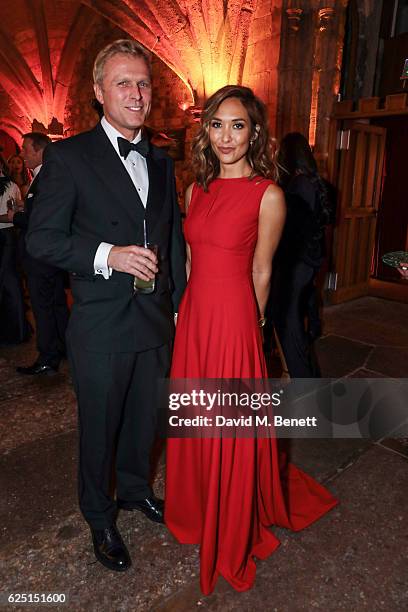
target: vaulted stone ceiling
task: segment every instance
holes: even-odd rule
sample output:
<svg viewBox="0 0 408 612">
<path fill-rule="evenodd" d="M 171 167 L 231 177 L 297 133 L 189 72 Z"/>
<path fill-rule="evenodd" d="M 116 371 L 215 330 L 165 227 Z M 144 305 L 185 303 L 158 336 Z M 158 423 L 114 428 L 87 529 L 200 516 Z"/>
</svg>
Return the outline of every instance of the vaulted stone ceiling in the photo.
<svg viewBox="0 0 408 612">
<path fill-rule="evenodd" d="M 241 82 L 251 19 L 257 0 L 1 0 L 0 41 L 0 128 L 16 138 L 22 131 L 30 129 L 34 119 L 48 128 L 53 120 L 63 124 L 66 96 L 79 52 L 98 22 L 107 19 L 150 49 L 178 74 L 190 89 L 193 102 L 198 103 L 218 87 L 228 82 Z M 1 111 L 7 107 L 7 116 Z"/>
<path fill-rule="evenodd" d="M 111 20 L 117 25 L 143 43 L 178 73 L 181 78 L 194 90 L 199 97 L 212 92 L 219 85 L 231 80 L 237 82 L 242 75 L 250 23 L 256 0 L 82 0 L 85 4 Z"/>
<path fill-rule="evenodd" d="M 29 130 L 34 119 L 48 127 L 53 118 L 62 123 L 64 114 L 66 96 L 80 47 L 92 29 L 97 15 L 91 10 L 77 1 L 63 0 L 20 0 L 2 1 L 0 32 L 0 84 L 3 90 L 0 94 L 3 109 L 7 101 L 9 111 L 8 116 L 0 120 L 0 126 L 13 136 L 23 129 Z"/>
</svg>

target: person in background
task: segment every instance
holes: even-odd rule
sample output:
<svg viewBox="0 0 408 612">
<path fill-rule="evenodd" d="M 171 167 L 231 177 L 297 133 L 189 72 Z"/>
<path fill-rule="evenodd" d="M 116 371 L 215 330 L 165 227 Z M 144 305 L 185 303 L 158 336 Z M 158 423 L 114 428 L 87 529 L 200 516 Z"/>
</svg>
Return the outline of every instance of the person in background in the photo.
<svg viewBox="0 0 408 612">
<path fill-rule="evenodd" d="M 25 312 L 22 288 L 16 265 L 16 237 L 13 225 L 9 220 L 8 207 L 16 210 L 21 198 L 19 187 L 12 181 L 5 162 L 1 157 L 0 162 L 0 342 L 11 343 L 11 344 L 23 342 L 29 337 L 29 327 L 25 316 Z"/>
<path fill-rule="evenodd" d="M 16 154 L 9 157 L 8 161 L 8 165 L 11 179 L 18 185 L 23 199 L 26 197 L 31 181 L 30 173 L 21 155 Z"/>
<path fill-rule="evenodd" d="M 41 169 L 43 154 L 46 147 L 51 141 L 47 135 L 37 132 L 31 132 L 23 136 L 22 154 L 27 165 L 32 170 L 33 178 L 25 198 L 25 207 L 23 211 L 9 210 L 8 217 L 10 222 L 21 230 L 22 264 L 27 277 L 27 281 L 30 299 L 35 322 L 38 357 L 32 365 L 17 367 L 17 372 L 24 375 L 54 375 L 58 370 L 60 362 L 65 354 L 65 335 L 69 314 L 64 287 L 64 279 L 62 270 L 52 265 L 40 261 L 30 255 L 25 247 L 25 237 L 32 212 L 35 206 L 38 187 L 38 175 Z"/>
<path fill-rule="evenodd" d="M 327 183 L 318 174 L 316 162 L 307 140 L 302 134 L 294 132 L 288 134 L 282 139 L 276 155 L 279 185 L 284 189 L 288 212 L 284 232 L 276 255 L 271 296 L 268 308 L 283 352 L 290 378 L 311 378 L 320 376 L 319 368 L 311 347 L 310 337 L 306 329 L 305 320 L 309 313 L 314 330 L 313 337 L 320 334 L 319 318 L 317 314 L 315 279 L 325 256 L 325 228 L 332 216 Z"/>
</svg>

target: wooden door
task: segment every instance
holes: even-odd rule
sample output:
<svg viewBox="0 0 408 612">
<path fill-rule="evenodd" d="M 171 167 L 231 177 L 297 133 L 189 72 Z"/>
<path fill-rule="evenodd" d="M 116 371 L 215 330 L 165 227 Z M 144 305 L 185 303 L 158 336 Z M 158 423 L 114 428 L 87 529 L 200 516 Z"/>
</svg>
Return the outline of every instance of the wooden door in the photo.
<svg viewBox="0 0 408 612">
<path fill-rule="evenodd" d="M 334 270 L 337 274 L 337 288 L 331 292 L 330 299 L 331 303 L 338 303 L 368 294 L 375 240 L 377 214 L 381 191 L 386 132 L 384 128 L 363 123 L 353 122 L 349 130 L 342 132 L 337 186 L 338 190 L 338 211 L 334 242 Z"/>
</svg>

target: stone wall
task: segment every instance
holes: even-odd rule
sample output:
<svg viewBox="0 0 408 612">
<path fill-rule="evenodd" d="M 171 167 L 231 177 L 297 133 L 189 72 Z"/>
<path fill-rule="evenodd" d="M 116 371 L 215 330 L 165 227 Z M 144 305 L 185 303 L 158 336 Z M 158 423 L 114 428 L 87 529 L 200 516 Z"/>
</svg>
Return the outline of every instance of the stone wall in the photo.
<svg viewBox="0 0 408 612">
<path fill-rule="evenodd" d="M 256 94 L 267 104 L 272 136 L 276 133 L 276 128 L 278 97 L 278 68 L 280 53 L 281 12 L 282 0 L 258 0 L 251 26 L 246 57 L 242 84 L 252 88 Z"/>
<path fill-rule="evenodd" d="M 7 133 L 0 129 L 0 156 L 6 161 L 10 156 L 15 154 L 18 151 L 15 140 Z"/>
<path fill-rule="evenodd" d="M 184 160 L 175 161 L 177 190 L 181 207 L 183 208 L 185 190 L 193 180 L 190 158 L 191 140 L 196 130 L 196 125 L 188 113 L 180 109 L 179 104 L 191 101 L 190 92 L 182 80 L 163 62 L 154 55 L 152 64 L 153 72 L 153 101 L 151 113 L 147 122 L 149 126 L 157 132 L 166 132 L 185 128 Z"/>
<path fill-rule="evenodd" d="M 80 50 L 71 82 L 70 82 L 65 109 L 64 126 L 64 136 L 71 136 L 92 128 L 98 121 L 98 115 L 92 106 L 92 101 L 94 97 L 92 71 L 94 59 L 99 51 L 106 45 L 118 38 L 127 38 L 126 34 L 121 30 L 115 27 L 108 21 L 101 18 L 92 35 Z"/>
<path fill-rule="evenodd" d="M 4 90 L 0 89 L 0 129 L 4 129 L 10 138 L 14 139 L 17 146 L 21 146 L 21 133 L 26 133 L 31 131 L 31 123 L 27 117 L 22 112 L 11 96 Z"/>
<path fill-rule="evenodd" d="M 347 0 L 258 0 L 252 22 L 243 78 L 243 84 L 251 87 L 267 103 L 272 134 L 279 139 L 291 131 L 298 131 L 304 134 L 315 148 L 316 155 L 323 171 L 327 159 L 329 120 L 333 104 L 339 90 L 344 32 L 344 26 Z"/>
<path fill-rule="evenodd" d="M 288 131 L 299 131 L 305 135 L 313 146 L 321 171 L 325 173 L 328 151 L 329 123 L 333 105 L 339 92 L 342 67 L 344 38 L 348 0 L 282 0 L 279 72 L 278 76 L 279 86 L 276 123 L 276 133 L 279 139 Z M 382 0 L 356 0 L 359 19 L 359 28 L 355 82 L 353 88 L 353 98 L 373 96 L 376 75 L 377 55 L 382 7 Z"/>
<path fill-rule="evenodd" d="M 281 25 L 280 54 L 278 73 L 279 86 L 277 107 L 276 130 L 277 137 L 282 138 L 287 132 L 298 131 L 305 135 L 314 149 L 321 170 L 324 174 L 327 159 L 330 115 L 339 90 L 344 33 L 344 28 L 347 0 L 283 0 L 282 6 Z"/>
</svg>

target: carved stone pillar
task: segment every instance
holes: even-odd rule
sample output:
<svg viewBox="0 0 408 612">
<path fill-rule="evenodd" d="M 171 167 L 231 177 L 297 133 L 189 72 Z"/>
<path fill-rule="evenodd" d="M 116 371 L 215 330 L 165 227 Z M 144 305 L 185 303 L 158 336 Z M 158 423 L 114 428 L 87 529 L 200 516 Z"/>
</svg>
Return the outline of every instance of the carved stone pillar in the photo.
<svg viewBox="0 0 408 612">
<path fill-rule="evenodd" d="M 282 21 L 281 52 L 279 66 L 279 98 L 277 128 L 278 139 L 290 131 L 298 131 L 309 137 L 311 144 L 315 144 L 315 152 L 320 169 L 324 171 L 327 158 L 329 123 L 333 103 L 339 88 L 344 34 L 344 23 L 347 0 L 284 0 L 282 8 Z"/>
<path fill-rule="evenodd" d="M 310 121 L 309 126 L 309 143 L 315 147 L 315 154 L 320 169 L 323 173 L 326 167 L 329 129 L 329 119 L 332 112 L 333 103 L 337 96 L 339 89 L 343 40 L 343 28 L 345 9 L 343 0 L 328 0 L 320 2 L 315 11 L 315 23 L 314 52 L 311 87 Z"/>
<path fill-rule="evenodd" d="M 279 96 L 277 126 L 277 137 L 281 138 L 290 131 L 299 131 L 307 136 L 309 115 L 308 111 L 310 104 L 310 89 L 307 84 L 310 79 L 310 69 L 312 62 L 311 28 L 310 13 L 307 9 L 308 2 L 304 0 L 287 0 L 284 4 L 281 43 L 281 53 L 279 65 Z"/>
<path fill-rule="evenodd" d="M 301 8 L 287 8 L 286 11 L 288 21 L 289 25 L 289 29 L 296 34 L 300 28 L 303 11 Z"/>
<path fill-rule="evenodd" d="M 330 23 L 333 19 L 334 15 L 334 8 L 330 7 L 325 7 L 327 8 L 323 8 L 318 11 L 319 25 L 319 29 L 322 33 L 324 31 L 330 27 Z"/>
<path fill-rule="evenodd" d="M 333 18 L 335 13 L 333 7 L 322 7 L 317 12 L 317 26 L 315 32 L 315 42 L 312 83 L 311 100 L 309 132 L 309 142 L 313 147 L 316 142 L 316 137 L 318 118 L 322 110 L 322 106 L 327 106 L 327 100 L 322 97 L 329 95 L 331 105 L 332 101 L 331 85 L 329 76 L 331 60 L 331 47 L 336 42 L 331 35 Z"/>
</svg>

